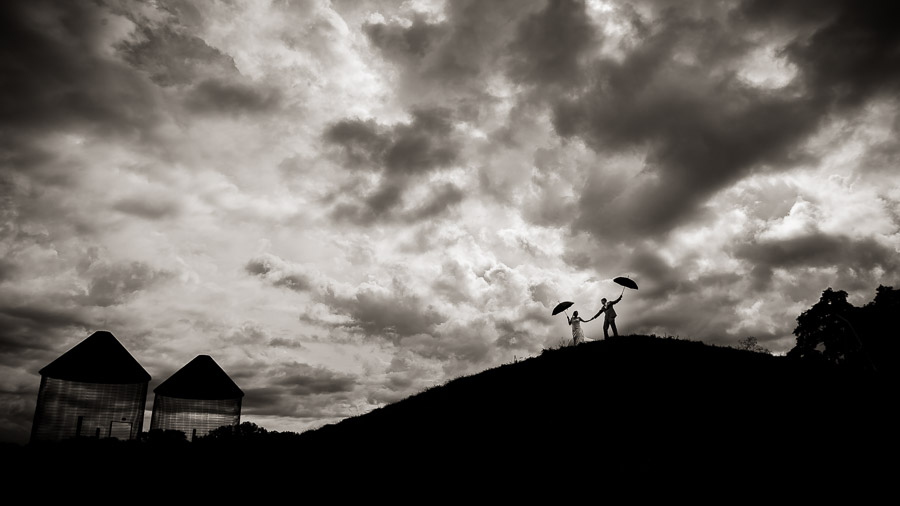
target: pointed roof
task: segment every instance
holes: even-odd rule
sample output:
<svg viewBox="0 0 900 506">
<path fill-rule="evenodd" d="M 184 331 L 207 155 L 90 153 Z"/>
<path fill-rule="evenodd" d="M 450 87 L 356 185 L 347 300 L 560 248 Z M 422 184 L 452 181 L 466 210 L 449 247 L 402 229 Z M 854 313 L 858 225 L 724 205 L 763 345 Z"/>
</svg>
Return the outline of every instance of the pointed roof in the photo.
<svg viewBox="0 0 900 506">
<path fill-rule="evenodd" d="M 209 355 L 199 355 L 167 379 L 154 389 L 155 394 L 174 398 L 211 400 L 242 398 L 245 394 Z"/>
<path fill-rule="evenodd" d="M 42 376 L 71 381 L 111 384 L 123 384 L 149 382 L 151 377 L 118 340 L 109 331 L 97 331 L 39 371 Z"/>
</svg>

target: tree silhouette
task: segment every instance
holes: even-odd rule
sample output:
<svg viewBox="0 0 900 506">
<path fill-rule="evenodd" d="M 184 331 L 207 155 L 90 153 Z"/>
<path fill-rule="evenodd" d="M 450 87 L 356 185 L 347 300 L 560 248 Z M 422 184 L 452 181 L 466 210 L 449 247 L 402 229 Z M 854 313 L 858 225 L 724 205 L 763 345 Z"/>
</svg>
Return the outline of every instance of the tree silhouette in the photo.
<svg viewBox="0 0 900 506">
<path fill-rule="evenodd" d="M 856 308 L 847 301 L 847 291 L 833 291 L 830 287 L 822 293 L 819 302 L 797 317 L 798 324 L 793 332 L 797 337 L 796 345 L 788 355 L 808 359 L 823 359 L 831 363 L 840 364 L 846 362 L 859 351 L 860 343 L 851 322 Z"/>
<path fill-rule="evenodd" d="M 759 344 L 757 338 L 753 336 L 748 336 L 738 341 L 737 349 L 761 353 L 771 354 L 771 351 L 767 348 Z"/>
<path fill-rule="evenodd" d="M 894 289 L 888 286 L 879 286 L 876 290 L 876 295 L 873 301 L 858 310 L 858 330 L 866 357 L 872 366 L 879 374 L 895 376 L 898 370 L 898 358 L 900 358 L 900 326 L 897 322 L 897 316 L 900 312 L 900 289 Z"/>
<path fill-rule="evenodd" d="M 228 425 L 224 425 L 210 431 L 204 438 L 208 440 L 220 440 L 245 439 L 265 434 L 268 432 L 265 428 L 261 427 L 254 423 L 250 422 L 244 422 L 236 426 Z"/>
<path fill-rule="evenodd" d="M 824 291 L 818 303 L 797 317 L 798 324 L 794 332 L 797 337 L 796 345 L 787 356 L 825 361 L 845 367 L 868 371 L 884 375 L 896 375 L 898 358 L 898 337 L 900 329 L 896 321 L 896 316 L 900 310 L 900 290 L 895 290 L 891 287 L 879 286 L 873 301 L 860 309 L 847 302 L 847 291 L 835 291 L 829 288 Z"/>
</svg>

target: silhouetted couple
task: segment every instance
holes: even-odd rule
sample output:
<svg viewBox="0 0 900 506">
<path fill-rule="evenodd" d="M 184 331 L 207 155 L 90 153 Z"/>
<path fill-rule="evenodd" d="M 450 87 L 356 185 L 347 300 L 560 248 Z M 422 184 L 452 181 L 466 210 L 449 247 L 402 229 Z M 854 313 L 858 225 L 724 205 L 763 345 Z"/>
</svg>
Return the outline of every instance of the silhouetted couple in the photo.
<svg viewBox="0 0 900 506">
<path fill-rule="evenodd" d="M 578 312 L 574 310 L 572 318 L 567 316 L 569 325 L 572 326 L 573 342 L 576 345 L 585 340 L 581 324 L 589 322 L 595 319 L 605 312 L 604 326 L 603 324 L 604 339 L 609 339 L 608 329 L 612 328 L 614 337 L 618 337 L 615 319 L 617 315 L 613 306 L 622 300 L 622 294 L 620 297 L 613 301 L 609 301 L 605 298 L 601 299 L 602 305 L 601 309 L 590 320 L 583 320 L 578 316 Z"/>
</svg>

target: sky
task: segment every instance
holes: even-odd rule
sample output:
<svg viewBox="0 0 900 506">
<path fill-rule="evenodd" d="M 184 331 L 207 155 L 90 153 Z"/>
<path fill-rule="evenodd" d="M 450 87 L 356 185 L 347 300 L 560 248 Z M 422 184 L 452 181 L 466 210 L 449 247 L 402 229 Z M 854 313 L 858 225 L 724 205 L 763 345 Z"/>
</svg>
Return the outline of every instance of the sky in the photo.
<svg viewBox="0 0 900 506">
<path fill-rule="evenodd" d="M 625 275 L 638 283 L 617 306 L 619 332 L 675 336 L 727 347 L 750 335 L 777 354 L 793 348 L 796 320 L 828 287 L 847 291 L 854 306 L 871 301 L 878 285 L 900 286 L 900 29 L 900 5 L 893 1 L 777 0 L 713 1 L 348 0 L 90 1 L 8 0 L 0 7 L 0 441 L 27 442 L 40 381 L 39 370 L 96 330 L 110 330 L 151 375 L 151 389 L 199 354 L 210 354 L 244 391 L 242 419 L 273 430 L 298 432 L 364 413 L 450 380 L 537 354 L 572 339 L 564 316 L 550 316 L 556 302 L 570 300 L 586 319 L 622 290 L 611 278 Z M 603 337 L 599 320 L 583 325 L 587 338 Z"/>
</svg>

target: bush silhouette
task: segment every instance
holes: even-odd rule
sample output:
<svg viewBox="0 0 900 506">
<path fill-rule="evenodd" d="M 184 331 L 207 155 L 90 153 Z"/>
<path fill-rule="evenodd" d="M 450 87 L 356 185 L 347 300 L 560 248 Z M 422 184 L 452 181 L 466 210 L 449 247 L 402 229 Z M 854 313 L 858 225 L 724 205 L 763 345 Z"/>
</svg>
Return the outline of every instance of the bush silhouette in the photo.
<svg viewBox="0 0 900 506">
<path fill-rule="evenodd" d="M 759 344 L 757 338 L 752 336 L 748 336 L 748 337 L 741 339 L 736 347 L 737 349 L 741 350 L 750 351 L 758 353 L 762 353 L 771 354 L 771 351 L 767 348 Z"/>
<path fill-rule="evenodd" d="M 897 369 L 898 343 L 898 328 L 896 316 L 900 310 L 900 290 L 895 290 L 891 287 L 879 286 L 873 301 L 860 309 L 847 302 L 847 292 L 830 288 L 825 290 L 817 303 L 797 318 L 798 324 L 794 331 L 797 338 L 795 347 L 789 352 L 788 357 L 831 363 L 848 370 L 864 371 L 885 376 L 895 376 Z"/>
</svg>

